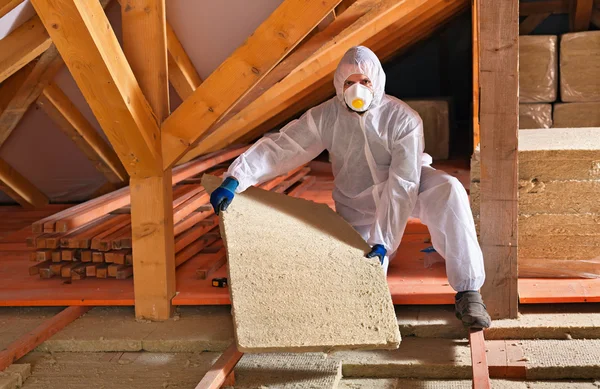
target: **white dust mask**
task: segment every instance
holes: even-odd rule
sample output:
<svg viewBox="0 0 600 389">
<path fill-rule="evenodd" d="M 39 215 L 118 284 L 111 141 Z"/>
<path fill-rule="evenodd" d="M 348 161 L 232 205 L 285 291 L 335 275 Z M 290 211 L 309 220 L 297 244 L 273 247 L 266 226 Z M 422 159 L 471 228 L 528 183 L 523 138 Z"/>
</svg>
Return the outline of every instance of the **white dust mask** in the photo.
<svg viewBox="0 0 600 389">
<path fill-rule="evenodd" d="M 368 109 L 372 102 L 373 98 L 373 94 L 371 90 L 365 86 L 359 83 L 355 83 L 347 89 L 344 93 L 344 98 L 346 103 L 351 110 L 358 112 L 364 112 Z"/>
</svg>

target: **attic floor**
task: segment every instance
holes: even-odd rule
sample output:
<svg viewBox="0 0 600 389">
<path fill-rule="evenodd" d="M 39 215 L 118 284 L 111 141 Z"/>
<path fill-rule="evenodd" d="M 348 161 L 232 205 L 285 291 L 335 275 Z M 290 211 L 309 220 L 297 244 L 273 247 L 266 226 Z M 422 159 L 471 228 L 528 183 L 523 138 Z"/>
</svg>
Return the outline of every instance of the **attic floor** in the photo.
<svg viewBox="0 0 600 389">
<path fill-rule="evenodd" d="M 60 278 L 42 279 L 28 275 L 29 260 L 24 242 L 30 223 L 66 207 L 62 205 L 52 205 L 43 210 L 25 211 L 13 206 L 0 208 L 0 306 L 55 306 L 78 305 L 109 306 L 133 306 L 133 279 L 122 280 L 110 279 L 85 279 L 78 282 L 66 283 Z M 448 284 L 443 263 L 436 263 L 426 268 L 422 249 L 430 246 L 427 228 L 416 219 L 411 219 L 409 223 L 397 258 L 391 262 L 387 277 L 394 304 L 454 304 L 454 292 Z M 600 302 L 600 279 L 519 279 L 520 304 L 568 302 Z M 196 276 L 197 265 L 192 258 L 177 269 L 177 295 L 172 302 L 176 305 L 225 305 L 230 303 L 228 289 L 211 287 L 210 280 L 199 280 Z M 319 179 L 301 197 L 333 206 L 331 195 L 333 183 L 329 164 L 316 162 L 311 165 L 312 173 Z M 456 177 L 468 188 L 469 182 L 469 167 L 466 161 L 444 161 L 434 164 L 436 168 L 444 170 Z M 222 267 L 213 277 L 226 277 L 226 268 Z"/>
<path fill-rule="evenodd" d="M 23 388 L 76 388 L 91 387 L 102 388 L 193 388 L 223 351 L 233 340 L 233 328 L 229 306 L 207 306 L 203 307 L 179 307 L 175 316 L 164 323 L 136 321 L 131 307 L 97 307 L 73 322 L 18 362 L 31 364 L 32 376 L 27 379 Z M 340 352 L 322 356 L 325 361 L 341 361 L 343 378 L 339 388 L 468 388 L 470 366 L 468 347 L 464 338 L 466 334 L 448 306 L 397 306 L 398 323 L 404 338 L 399 350 L 388 352 Z M 541 305 L 522 306 L 520 319 L 495 321 L 493 327 L 485 333 L 487 339 L 519 339 L 507 343 L 520 346 L 525 351 L 531 375 L 527 380 L 493 381 L 493 388 L 541 389 L 546 388 L 598 388 L 593 379 L 599 372 L 595 355 L 600 337 L 600 304 L 566 304 L 553 306 Z M 0 308 L 0 349 L 58 312 L 61 308 Z M 279 356 L 271 363 L 267 358 L 258 370 L 237 376 L 238 387 L 243 387 L 246 378 L 254 382 L 264 374 L 265 382 L 277 371 L 279 383 L 299 376 L 286 361 L 286 368 L 277 365 L 288 358 Z M 558 348 L 562 353 L 547 352 Z M 266 387 L 281 387 L 273 384 Z"/>
</svg>

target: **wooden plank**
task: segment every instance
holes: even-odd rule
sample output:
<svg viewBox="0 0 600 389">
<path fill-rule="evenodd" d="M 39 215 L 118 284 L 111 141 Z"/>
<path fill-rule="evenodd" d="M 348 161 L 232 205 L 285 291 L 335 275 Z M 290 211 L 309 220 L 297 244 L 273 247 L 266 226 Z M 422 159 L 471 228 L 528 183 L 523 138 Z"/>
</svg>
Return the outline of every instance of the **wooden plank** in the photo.
<svg viewBox="0 0 600 389">
<path fill-rule="evenodd" d="M 362 44 L 370 37 L 410 15 L 423 6 L 429 6 L 427 0 L 408 0 L 401 2 L 394 0 L 383 0 L 358 20 L 333 38 L 316 53 L 305 61 L 286 77 L 265 92 L 231 119 L 221 125 L 217 130 L 203 138 L 194 152 L 198 155 L 207 150 L 217 149 L 238 139 L 284 108 L 279 102 L 294 98 L 298 93 L 322 78 L 326 77 L 334 72 L 340 60 L 349 47 Z"/>
<path fill-rule="evenodd" d="M 225 264 L 227 260 L 226 255 L 225 248 L 221 247 L 217 253 L 208 253 L 202 252 L 196 255 L 195 259 L 198 259 L 198 266 L 196 270 L 196 274 L 199 279 L 207 279 L 215 272 L 219 269 Z"/>
<path fill-rule="evenodd" d="M 564 14 L 570 12 L 570 0 L 547 0 L 543 1 L 523 2 L 519 3 L 519 16 L 528 16 L 534 14 L 550 13 L 557 14 Z"/>
<path fill-rule="evenodd" d="M 40 55 L 49 48 L 52 42 L 46 30 L 39 17 L 35 16 L 13 31 L 7 36 L 0 41 L 0 83 L 6 79 Z"/>
<path fill-rule="evenodd" d="M 56 315 L 45 321 L 37 327 L 9 345 L 2 351 L 0 351 L 0 371 L 1 371 L 31 351 L 79 317 L 88 311 L 93 307 L 73 306 L 65 309 Z"/>
<path fill-rule="evenodd" d="M 527 16 L 524 21 L 520 23 L 519 28 L 519 35 L 527 35 L 532 33 L 534 29 L 548 17 L 551 13 L 543 13 L 541 14 L 535 14 Z"/>
<path fill-rule="evenodd" d="M 165 122 L 162 127 L 163 168 L 168 168 L 178 161 L 198 139 L 209 131 L 210 127 L 240 98 L 254 85 L 258 82 L 283 58 L 338 4 L 341 0 L 323 0 L 317 3 L 298 0 L 285 0 L 229 58 L 223 62 Z"/>
<path fill-rule="evenodd" d="M 199 389 L 217 389 L 221 387 L 227 377 L 232 371 L 243 355 L 243 353 L 239 352 L 234 342 L 228 349 L 227 349 L 204 376 L 197 386 L 194 388 Z"/>
<path fill-rule="evenodd" d="M 473 382 L 472 389 L 491 389 L 491 385 L 488 368 L 485 343 L 483 330 L 470 330 L 469 335 L 469 342 L 470 346 L 473 376 Z"/>
<path fill-rule="evenodd" d="M 91 247 L 91 242 L 94 236 L 98 235 L 100 233 L 109 225 L 114 222 L 111 220 L 121 215 L 106 215 L 99 218 L 94 221 L 76 229 L 69 233 L 62 236 L 60 240 L 61 247 L 66 248 L 76 248 L 87 249 Z"/>
<path fill-rule="evenodd" d="M 133 270 L 134 270 L 133 266 L 125 266 L 117 270 L 116 277 L 116 279 L 126 279 L 132 276 L 133 274 Z"/>
<path fill-rule="evenodd" d="M 126 256 L 131 254 L 132 251 L 129 249 L 122 249 L 118 250 L 115 250 L 105 253 L 106 262 L 124 265 L 126 262 Z"/>
<path fill-rule="evenodd" d="M 175 277 L 173 209 L 171 169 L 167 169 L 161 177 L 150 177 L 143 179 L 131 178 L 131 190 L 132 210 L 131 219 L 133 243 L 134 288 L 136 317 L 154 320 L 167 320 L 171 314 L 171 300 L 175 294 Z"/>
<path fill-rule="evenodd" d="M 0 0 L 0 18 L 1 18 L 9 12 L 11 11 L 17 6 L 23 2 L 23 0 Z"/>
<path fill-rule="evenodd" d="M 49 203 L 49 199 L 38 189 L 4 160 L 0 159 L 0 183 L 4 192 L 24 207 L 43 207 Z"/>
<path fill-rule="evenodd" d="M 168 66 L 169 80 L 180 97 L 184 101 L 201 85 L 202 80 L 173 30 L 171 26 L 167 22 L 167 37 L 168 59 Z"/>
<path fill-rule="evenodd" d="M 54 231 L 57 227 L 64 231 L 69 231 L 82 226 L 95 220 L 100 217 L 130 204 L 130 187 L 125 187 L 116 191 L 78 205 L 74 206 L 33 223 L 32 230 L 35 233 L 42 233 L 46 224 L 50 231 Z M 250 146 L 242 146 L 220 151 L 196 160 L 180 165 L 173 169 L 172 184 L 174 185 L 188 178 L 203 172 L 208 169 L 236 157 L 246 150 Z"/>
<path fill-rule="evenodd" d="M 517 199 L 518 179 L 517 175 L 518 115 L 518 0 L 509 0 L 498 3 L 492 0 L 479 0 L 480 60 L 480 86 L 481 176 L 481 219 L 480 224 L 481 236 L 480 241 L 485 261 L 486 281 L 482 289 L 483 297 L 492 318 L 516 318 L 518 313 L 517 256 L 517 220 L 518 212 Z"/>
<path fill-rule="evenodd" d="M 592 16 L 592 12 L 594 7 L 593 0 L 571 0 L 570 24 L 570 28 L 572 32 L 577 32 L 590 30 L 589 29 Z"/>
<path fill-rule="evenodd" d="M 101 233 L 97 235 L 92 239 L 91 246 L 93 250 L 107 251 L 111 249 L 111 235 L 117 232 L 123 228 L 131 228 L 131 219 L 125 215 L 118 215 L 123 217 L 113 219 L 115 223 L 111 223 L 109 228 L 105 230 Z"/>
<path fill-rule="evenodd" d="M 218 226 L 218 220 L 215 214 L 215 216 L 208 219 L 200 222 L 192 227 L 186 231 L 176 236 L 175 241 L 175 253 L 179 252 L 185 247 L 210 231 L 214 229 Z"/>
<path fill-rule="evenodd" d="M 302 182 L 288 193 L 289 196 L 295 197 L 299 197 L 316 182 L 316 177 L 314 176 L 310 176 L 305 178 Z"/>
<path fill-rule="evenodd" d="M 192 258 L 199 252 L 205 248 L 209 246 L 219 239 L 220 239 L 220 235 L 217 233 L 210 233 L 202 236 L 192 243 L 187 246 L 176 254 L 175 259 L 176 266 L 179 266 L 188 260 Z"/>
<path fill-rule="evenodd" d="M 37 100 L 37 103 L 51 119 L 55 122 L 65 135 L 71 139 L 90 161 L 95 168 L 99 171 L 107 178 L 109 182 L 119 184 L 128 182 L 128 175 L 117 155 L 106 141 L 101 136 L 58 86 L 54 83 L 50 83 L 43 91 L 43 95 Z"/>
<path fill-rule="evenodd" d="M 160 131 L 156 120 L 123 53 L 114 33 L 99 3 L 82 0 L 59 0 L 51 2 L 43 0 L 32 0 L 33 5 L 52 38 L 66 64 L 98 121 L 130 176 L 144 177 L 162 172 L 162 163 L 160 153 Z"/>
</svg>

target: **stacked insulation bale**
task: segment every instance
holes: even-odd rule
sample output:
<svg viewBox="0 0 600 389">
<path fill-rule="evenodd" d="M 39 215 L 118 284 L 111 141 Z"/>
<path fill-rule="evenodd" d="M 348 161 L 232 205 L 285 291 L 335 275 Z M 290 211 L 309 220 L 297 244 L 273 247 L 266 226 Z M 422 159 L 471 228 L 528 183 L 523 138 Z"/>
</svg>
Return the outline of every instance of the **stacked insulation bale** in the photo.
<svg viewBox="0 0 600 389">
<path fill-rule="evenodd" d="M 560 45 L 560 96 L 562 103 L 554 104 L 554 127 L 600 127 L 600 31 L 590 31 L 586 32 L 571 33 L 561 36 Z"/>
<path fill-rule="evenodd" d="M 519 36 L 519 95 L 520 99 L 519 116 L 519 128 L 526 129 L 548 128 L 552 127 L 552 104 L 557 98 L 558 80 L 557 37 L 548 35 L 530 36 Z"/>
<path fill-rule="evenodd" d="M 449 153 L 450 126 L 449 113 L 449 104 L 448 100 L 442 99 L 432 99 L 428 100 L 404 100 L 409 106 L 419 114 L 423 122 L 423 128 L 425 140 L 425 152 L 429 154 L 435 160 L 443 160 L 448 159 Z"/>
<path fill-rule="evenodd" d="M 520 277 L 600 277 L 600 128 L 557 128 L 540 131 L 519 130 L 519 179 L 518 198 L 519 214 L 518 249 Z M 471 205 L 478 228 L 479 223 L 481 166 L 477 149 L 472 162 Z"/>
</svg>

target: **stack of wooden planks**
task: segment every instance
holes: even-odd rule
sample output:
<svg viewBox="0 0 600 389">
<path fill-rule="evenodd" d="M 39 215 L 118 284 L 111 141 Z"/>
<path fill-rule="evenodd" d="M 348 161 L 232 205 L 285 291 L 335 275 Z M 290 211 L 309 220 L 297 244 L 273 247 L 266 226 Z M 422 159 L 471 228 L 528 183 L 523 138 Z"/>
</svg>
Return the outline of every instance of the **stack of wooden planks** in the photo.
<svg viewBox="0 0 600 389">
<path fill-rule="evenodd" d="M 27 238 L 27 245 L 31 248 L 30 259 L 37 263 L 29 268 L 29 275 L 38 275 L 42 278 L 61 277 L 77 281 L 86 277 L 126 279 L 133 275 L 132 234 L 129 195 L 129 187 L 116 191 L 49 216 L 32 224 L 33 236 Z M 198 264 L 197 277 L 204 280 L 226 263 L 226 256 L 219 232 L 218 221 L 209 202 L 209 196 L 201 185 L 199 175 L 206 173 L 220 176 L 227 170 L 223 162 L 240 155 L 247 147 L 239 147 L 210 155 L 202 159 L 190 162 L 173 169 L 173 204 L 175 247 L 175 262 L 177 267 L 193 257 Z M 312 180 L 307 176 L 311 168 L 303 166 L 261 184 L 261 188 L 282 193 L 296 193 Z"/>
</svg>

